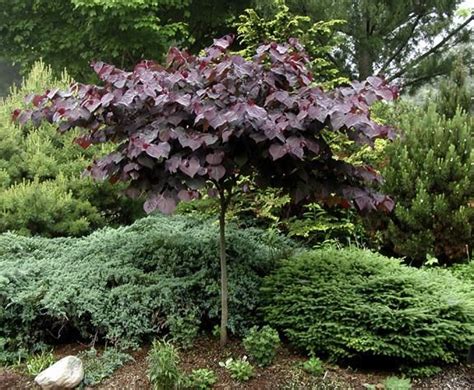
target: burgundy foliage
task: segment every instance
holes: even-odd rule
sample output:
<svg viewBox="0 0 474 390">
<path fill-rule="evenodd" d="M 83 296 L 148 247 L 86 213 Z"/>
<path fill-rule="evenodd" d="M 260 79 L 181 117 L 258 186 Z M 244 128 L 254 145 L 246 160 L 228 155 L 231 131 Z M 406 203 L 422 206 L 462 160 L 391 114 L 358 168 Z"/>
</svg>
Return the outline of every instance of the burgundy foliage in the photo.
<svg viewBox="0 0 474 390">
<path fill-rule="evenodd" d="M 370 189 L 381 179 L 371 167 L 353 166 L 336 158 L 320 133 L 323 129 L 345 133 L 359 143 L 369 143 L 378 137 L 392 137 L 392 128 L 375 123 L 370 117 L 370 105 L 378 100 L 393 100 L 398 92 L 376 76 L 327 92 L 314 85 L 303 48 L 294 40 L 282 45 L 272 43 L 260 47 L 251 62 L 228 52 L 233 37 L 227 36 L 218 40 L 199 57 L 174 48 L 170 50 L 166 67 L 147 60 L 138 64 L 131 73 L 100 62 L 94 63 L 93 68 L 103 82 L 103 86 L 75 84 L 67 91 L 52 90 L 29 98 L 36 109 L 29 111 L 15 111 L 13 115 L 21 124 L 31 119 L 35 124 L 44 119 L 58 124 L 60 131 L 66 131 L 74 127 L 84 128 L 84 133 L 75 141 L 83 147 L 110 141 L 117 143 L 116 151 L 94 162 L 87 170 L 94 178 L 129 182 L 129 196 L 146 195 L 144 207 L 147 212 L 158 209 L 165 213 L 172 213 L 178 201 L 196 198 L 207 183 L 212 182 L 220 189 L 232 184 L 239 175 L 255 175 L 259 184 L 287 189 L 296 202 L 310 198 L 335 199 L 347 207 L 351 200 L 361 210 L 381 209 L 389 210 L 393 207 L 392 200 Z"/>
</svg>

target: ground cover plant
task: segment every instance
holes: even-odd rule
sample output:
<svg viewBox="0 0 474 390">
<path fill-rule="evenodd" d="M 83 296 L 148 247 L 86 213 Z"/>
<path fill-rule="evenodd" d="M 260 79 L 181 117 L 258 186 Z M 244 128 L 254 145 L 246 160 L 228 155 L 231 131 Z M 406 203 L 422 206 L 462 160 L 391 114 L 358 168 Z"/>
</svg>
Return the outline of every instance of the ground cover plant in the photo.
<svg viewBox="0 0 474 390">
<path fill-rule="evenodd" d="M 113 348 L 106 348 L 99 354 L 95 347 L 79 354 L 83 364 L 85 375 L 82 383 L 87 386 L 91 386 L 99 384 L 105 379 L 111 376 L 121 366 L 128 362 L 133 361 L 132 356 Z"/>
<path fill-rule="evenodd" d="M 212 388 L 217 381 L 217 376 L 212 370 L 203 368 L 201 369 L 194 369 L 186 378 L 186 387 L 191 389 L 200 390 L 206 390 Z"/>
<path fill-rule="evenodd" d="M 238 359 L 230 358 L 224 362 L 220 362 L 219 365 L 229 371 L 232 378 L 239 382 L 244 382 L 249 380 L 254 374 L 254 368 L 245 356 L 242 358 L 236 358 Z"/>
<path fill-rule="evenodd" d="M 203 222 L 193 218 L 156 216 L 138 221 L 129 227 L 104 229 L 83 238 L 63 238 L 53 239 L 24 237 L 13 234 L 0 235 L 0 338 L 3 352 L 10 351 L 12 360 L 20 348 L 30 349 L 46 341 L 83 337 L 90 340 L 105 339 L 120 346 L 135 345 L 155 335 L 171 332 L 170 336 L 181 340 L 189 337 L 190 329 L 196 334 L 207 323 L 209 327 L 216 323 L 219 316 L 219 265 L 215 260 L 218 247 L 217 236 L 218 227 L 215 221 Z M 256 310 L 259 298 L 258 291 L 262 277 L 270 272 L 277 259 L 292 251 L 293 244 L 284 238 L 256 229 L 240 229 L 230 226 L 228 234 L 231 239 L 228 248 L 231 287 L 230 304 L 231 313 L 229 327 L 233 333 L 242 334 L 259 320 Z"/>
<path fill-rule="evenodd" d="M 447 364 L 463 361 L 474 339 L 474 291 L 471 284 L 461 282 L 448 271 L 437 269 L 417 269 L 402 265 L 396 259 L 389 259 L 369 251 L 352 248 L 342 249 L 324 248 L 295 256 L 287 261 L 265 281 L 263 289 L 265 302 L 264 311 L 269 324 L 278 329 L 297 347 L 335 361 L 367 363 L 371 361 L 386 362 L 395 366 L 405 365 L 411 368 Z"/>
</svg>

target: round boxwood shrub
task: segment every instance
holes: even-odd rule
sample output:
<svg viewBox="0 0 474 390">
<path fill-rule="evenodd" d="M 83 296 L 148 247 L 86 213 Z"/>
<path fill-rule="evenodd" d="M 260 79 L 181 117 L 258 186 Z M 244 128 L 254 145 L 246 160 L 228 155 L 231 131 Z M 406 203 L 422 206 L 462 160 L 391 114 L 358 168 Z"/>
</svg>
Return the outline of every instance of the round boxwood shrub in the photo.
<svg viewBox="0 0 474 390">
<path fill-rule="evenodd" d="M 336 361 L 346 361 L 352 359 L 368 361 L 389 361 L 394 364 L 414 366 L 457 362 L 474 341 L 474 289 L 471 284 L 462 282 L 445 270 L 418 269 L 403 265 L 395 259 L 389 259 L 366 250 L 352 248 L 348 249 L 323 248 L 319 250 L 303 253 L 283 262 L 282 266 L 266 279 L 262 288 L 264 303 L 263 311 L 269 324 L 278 329 L 297 347 L 329 358 Z"/>
</svg>

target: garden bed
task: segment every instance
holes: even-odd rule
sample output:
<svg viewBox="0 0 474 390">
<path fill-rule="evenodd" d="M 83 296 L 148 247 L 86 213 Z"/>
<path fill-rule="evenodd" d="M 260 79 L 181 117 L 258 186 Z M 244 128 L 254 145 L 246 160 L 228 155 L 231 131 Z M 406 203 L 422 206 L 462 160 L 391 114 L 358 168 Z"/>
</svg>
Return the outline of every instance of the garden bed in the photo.
<svg viewBox="0 0 474 390">
<path fill-rule="evenodd" d="M 366 389 L 371 387 L 365 385 L 373 385 L 377 389 L 383 389 L 381 384 L 387 376 L 399 375 L 395 372 L 383 371 L 358 370 L 348 367 L 344 368 L 332 365 L 325 365 L 325 374 L 320 378 L 313 377 L 303 372 L 299 367 L 306 358 L 286 347 L 280 349 L 274 362 L 269 368 L 256 368 L 255 375 L 252 379 L 244 383 L 239 383 L 233 380 L 225 369 L 219 366 L 219 362 L 223 361 L 230 357 L 244 356 L 245 352 L 240 342 L 232 339 L 225 348 L 221 349 L 217 338 L 206 336 L 198 339 L 192 348 L 181 352 L 181 368 L 186 372 L 199 368 L 208 368 L 214 371 L 218 377 L 218 381 L 214 389 L 351 389 Z M 90 388 L 106 390 L 111 389 L 136 389 L 142 390 L 151 389 L 147 376 L 147 365 L 146 358 L 149 347 L 146 346 L 132 353 L 134 361 L 124 365 L 111 376 L 99 385 Z M 439 374 L 429 378 L 413 380 L 413 389 L 447 389 L 466 390 L 474 388 L 474 366 L 458 365 L 449 367 Z M 40 389 L 34 383 L 31 377 L 12 369 L 0 369 L 0 390 L 29 389 Z M 70 344 L 56 347 L 54 355 L 58 358 L 85 350 L 87 346 L 79 344 Z"/>
</svg>

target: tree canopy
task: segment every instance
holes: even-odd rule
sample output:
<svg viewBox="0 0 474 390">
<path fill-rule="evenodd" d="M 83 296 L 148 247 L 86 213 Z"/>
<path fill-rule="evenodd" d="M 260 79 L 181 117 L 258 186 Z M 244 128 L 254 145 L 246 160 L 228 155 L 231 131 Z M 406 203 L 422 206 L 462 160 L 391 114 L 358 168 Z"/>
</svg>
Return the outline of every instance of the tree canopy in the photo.
<svg viewBox="0 0 474 390">
<path fill-rule="evenodd" d="M 39 0 L 0 0 L 0 55 L 13 62 L 20 63 L 24 70 L 29 69 L 40 57 L 58 73 L 65 68 L 76 80 L 89 81 L 92 73 L 88 72 L 88 64 L 94 60 L 110 62 L 129 69 L 141 60 L 150 58 L 161 61 L 171 45 L 191 46 L 195 50 L 199 50 L 212 41 L 215 34 L 226 34 L 230 28 L 229 18 L 242 12 L 249 2 L 208 0 L 203 1 L 183 0 L 70 0 L 59 1 Z"/>
<path fill-rule="evenodd" d="M 309 61 L 301 46 L 294 40 L 285 45 L 269 44 L 259 47 L 252 62 L 227 53 L 233 38 L 228 36 L 214 42 L 202 56 L 194 56 L 174 48 L 170 50 L 166 67 L 147 61 L 140 63 L 131 73 L 101 62 L 95 63 L 94 69 L 106 86 L 76 84 L 67 92 L 53 90 L 31 98 L 37 110 L 14 113 L 20 121 L 45 119 L 59 123 L 62 131 L 78 126 L 88 130 L 76 140 L 82 146 L 110 141 L 119 143 L 116 151 L 95 162 L 88 170 L 95 177 L 129 182 L 129 194 L 146 194 L 145 210 L 150 212 L 157 208 L 164 212 L 171 212 L 178 201 L 198 197 L 197 190 L 210 181 L 223 188 L 240 174 L 257 173 L 260 183 L 289 190 L 296 201 L 315 195 L 321 198 L 336 197 L 353 200 L 360 209 L 391 208 L 390 200 L 374 192 L 368 184 L 379 181 L 379 176 L 369 167 L 352 165 L 335 157 L 324 136 L 324 129 L 343 133 L 361 143 L 391 135 L 391 129 L 370 120 L 369 105 L 380 99 L 392 100 L 398 93 L 381 79 L 371 77 L 366 81 L 327 92 L 312 84 L 312 76 L 306 65 Z"/>
<path fill-rule="evenodd" d="M 393 1 L 375 0 L 287 0 L 286 3 L 294 14 L 311 16 L 314 21 L 338 19 L 346 20 L 345 24 L 338 25 L 337 28 L 344 38 L 343 43 L 331 58 L 340 69 L 345 69 L 347 77 L 363 79 L 374 74 L 384 74 L 389 81 L 396 80 L 403 85 L 415 85 L 437 76 L 449 73 L 453 58 L 451 49 L 469 38 L 471 28 L 470 23 L 474 20 L 472 14 L 457 19 L 455 12 L 462 0 Z M 256 5 L 267 12 L 268 17 L 272 18 L 279 0 L 256 0 Z"/>
<path fill-rule="evenodd" d="M 179 21 L 174 21 L 168 13 L 175 9 L 181 9 L 189 2 L 185 0 L 118 0 L 113 2 L 104 0 L 70 0 L 60 1 L 38 0 L 0 0 L 0 48 L 1 55 L 13 61 L 19 62 L 26 70 L 40 57 L 57 71 L 61 71 L 65 66 L 73 77 L 84 80 L 88 77 L 87 71 L 90 61 L 97 60 L 111 61 L 125 67 L 134 65 L 142 58 L 161 58 L 171 44 L 184 42 L 187 36 L 187 32 L 183 23 Z"/>
</svg>

